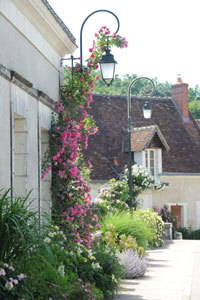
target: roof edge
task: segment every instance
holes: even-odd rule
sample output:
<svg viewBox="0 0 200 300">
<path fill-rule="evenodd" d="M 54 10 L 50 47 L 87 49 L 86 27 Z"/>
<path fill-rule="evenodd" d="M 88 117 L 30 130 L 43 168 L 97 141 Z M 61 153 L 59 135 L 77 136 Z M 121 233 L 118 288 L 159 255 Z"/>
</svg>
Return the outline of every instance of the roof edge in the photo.
<svg viewBox="0 0 200 300">
<path fill-rule="evenodd" d="M 59 23 L 62 28 L 68 35 L 73 42 L 76 43 L 76 39 L 73 35 L 69 29 L 62 20 L 57 14 L 47 0 L 42 0 L 42 1 L 46 6 L 50 12 L 54 17 L 58 23 Z"/>
<path fill-rule="evenodd" d="M 75 38 L 67 27 L 58 16 L 50 5 L 47 0 L 10 0 L 16 7 L 25 17 L 31 24 L 45 39 L 58 54 L 61 58 L 68 54 L 72 54 L 78 47 L 75 42 Z M 24 33 L 21 27 L 19 28 L 17 27 L 22 34 Z M 28 40 L 32 42 L 29 36 Z M 37 43 L 33 43 L 37 47 Z"/>
<path fill-rule="evenodd" d="M 146 101 L 147 100 L 170 100 L 173 98 L 169 97 L 163 97 L 157 96 L 153 97 L 141 96 L 131 96 L 131 99 L 142 100 Z M 119 97 L 117 98 L 126 98 L 127 100 L 127 95 L 111 94 L 95 93 L 93 93 L 94 98 L 96 96 L 108 97 L 113 98 Z"/>
<path fill-rule="evenodd" d="M 133 131 L 148 130 L 153 129 L 153 131 L 148 138 L 146 144 L 145 143 L 145 148 L 143 150 L 147 148 L 148 148 L 148 147 L 155 135 L 156 133 L 158 136 L 158 137 L 165 148 L 167 152 L 168 150 L 169 152 L 170 148 L 168 144 L 160 130 L 158 126 L 158 125 L 155 124 L 155 125 L 146 126 L 133 128 Z"/>
</svg>

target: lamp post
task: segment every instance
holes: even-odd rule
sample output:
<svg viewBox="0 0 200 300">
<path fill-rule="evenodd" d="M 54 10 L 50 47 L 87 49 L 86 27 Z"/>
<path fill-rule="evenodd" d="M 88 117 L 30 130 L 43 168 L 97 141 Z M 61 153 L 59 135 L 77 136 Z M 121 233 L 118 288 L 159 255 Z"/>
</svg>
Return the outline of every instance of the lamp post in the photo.
<svg viewBox="0 0 200 300">
<path fill-rule="evenodd" d="M 134 207 L 135 206 L 133 202 L 133 195 L 132 176 L 132 162 L 131 143 L 131 132 L 132 128 L 131 111 L 131 89 L 136 82 L 143 79 L 148 80 L 152 86 L 152 88 L 150 92 L 148 93 L 143 92 L 145 91 L 141 91 L 144 96 L 151 96 L 153 93 L 155 89 L 155 87 L 154 83 L 150 78 L 146 77 L 138 77 L 140 78 L 133 79 L 129 85 L 128 90 L 127 102 L 128 116 L 128 161 L 129 159 L 128 168 L 128 173 L 129 193 L 129 205 L 130 207 Z M 148 119 L 151 118 L 151 114 L 152 112 L 150 104 L 146 101 L 144 106 L 143 108 L 143 112 L 144 118 Z"/>
<path fill-rule="evenodd" d="M 110 50 L 107 45 L 107 49 L 104 51 L 106 52 L 105 55 L 103 55 L 99 63 L 100 65 L 102 77 L 103 81 L 109 86 L 112 82 L 114 78 L 115 72 L 115 64 L 117 63 L 114 59 L 113 55 L 110 52 Z M 83 29 L 86 22 L 90 17 L 96 13 L 103 12 L 109 13 L 114 16 L 117 21 L 117 29 L 115 33 L 117 33 L 119 29 L 120 25 L 118 17 L 112 12 L 108 10 L 96 10 L 86 17 L 87 18 L 83 21 L 80 32 L 80 53 L 81 65 L 81 69 L 82 71 L 83 61 L 83 42 L 82 38 L 83 34 Z"/>
</svg>

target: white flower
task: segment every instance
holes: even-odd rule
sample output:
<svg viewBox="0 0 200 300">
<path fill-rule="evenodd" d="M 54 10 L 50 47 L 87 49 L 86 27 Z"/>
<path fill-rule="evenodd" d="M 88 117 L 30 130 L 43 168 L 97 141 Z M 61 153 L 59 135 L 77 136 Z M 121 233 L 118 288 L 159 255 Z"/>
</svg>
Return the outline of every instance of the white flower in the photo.
<svg viewBox="0 0 200 300">
<path fill-rule="evenodd" d="M 116 283 L 117 283 L 117 281 L 113 273 L 112 276 L 112 281 Z"/>
<path fill-rule="evenodd" d="M 88 258 L 92 260 L 93 260 L 97 259 L 93 256 L 92 250 L 89 249 L 88 252 Z"/>
<path fill-rule="evenodd" d="M 94 263 L 93 261 L 92 266 L 93 269 L 98 269 L 102 267 L 98 264 L 100 263 Z"/>
<path fill-rule="evenodd" d="M 52 240 L 50 238 L 46 237 L 44 240 L 44 242 L 48 243 Z"/>
<path fill-rule="evenodd" d="M 0 276 L 5 276 L 6 274 L 5 270 L 2 268 L 0 268 Z"/>
<path fill-rule="evenodd" d="M 79 256 L 82 252 L 82 249 L 80 248 L 77 249 L 77 253 Z"/>
<path fill-rule="evenodd" d="M 53 237 L 58 233 L 54 232 L 49 232 L 48 236 L 49 234 L 49 237 Z"/>
<path fill-rule="evenodd" d="M 18 284 L 18 280 L 17 279 L 9 278 L 10 282 L 14 283 L 16 286 Z"/>
<path fill-rule="evenodd" d="M 5 285 L 5 288 L 9 290 L 11 290 L 13 287 L 13 283 L 8 281 L 7 281 Z"/>
<path fill-rule="evenodd" d="M 65 267 L 66 266 L 62 265 L 60 267 L 59 265 L 58 271 L 63 277 L 65 274 L 65 269 L 64 271 Z"/>
</svg>

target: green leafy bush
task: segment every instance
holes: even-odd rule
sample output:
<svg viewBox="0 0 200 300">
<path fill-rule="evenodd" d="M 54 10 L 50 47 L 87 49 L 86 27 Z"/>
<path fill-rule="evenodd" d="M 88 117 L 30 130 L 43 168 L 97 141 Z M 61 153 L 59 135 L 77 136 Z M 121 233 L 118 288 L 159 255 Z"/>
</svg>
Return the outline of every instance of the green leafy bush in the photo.
<svg viewBox="0 0 200 300">
<path fill-rule="evenodd" d="M 109 229 L 110 224 L 112 224 L 115 228 L 117 234 L 120 235 L 124 234 L 127 236 L 131 236 L 135 238 L 139 246 L 143 246 L 146 250 L 148 243 L 149 243 L 153 240 L 154 236 L 154 232 L 150 225 L 143 221 L 140 216 L 135 215 L 130 212 L 119 212 L 121 213 L 106 214 L 102 219 L 100 223 L 101 225 L 101 229 L 104 235 Z"/>
<path fill-rule="evenodd" d="M 75 268 L 77 272 L 79 279 L 84 280 L 84 283 L 88 283 L 93 284 L 96 288 L 98 292 L 95 299 L 103 299 L 99 296 L 102 295 L 105 297 L 112 296 L 116 291 L 122 272 L 121 267 L 117 258 L 115 249 L 109 245 L 105 245 L 104 243 L 100 242 L 98 243 L 93 243 L 92 248 L 88 249 L 80 244 L 78 251 L 72 253 L 71 250 L 70 253 L 72 254 L 71 261 L 75 264 Z"/>
<path fill-rule="evenodd" d="M 98 261 L 101 267 L 100 271 L 96 273 L 94 277 L 96 285 L 103 293 L 105 298 L 106 297 L 113 297 L 117 290 L 118 285 L 122 275 L 122 268 L 116 254 L 116 251 L 111 247 L 102 243 L 98 244 L 94 247 L 94 248 L 96 260 Z"/>
<path fill-rule="evenodd" d="M 28 199 L 30 192 L 25 199 L 18 197 L 12 200 L 10 196 L 9 197 L 10 189 L 0 194 L 0 261 L 3 261 L 7 263 L 11 262 L 15 258 L 18 260 L 23 259 L 30 251 L 34 245 L 37 238 L 37 230 L 40 226 L 36 217 L 36 213 L 30 210 L 29 207 Z"/>
<path fill-rule="evenodd" d="M 191 227 L 187 228 L 185 227 L 181 227 L 177 230 L 182 233 L 183 239 L 196 240 L 200 240 L 200 229 L 196 230 L 192 230 L 192 228 Z"/>
<path fill-rule="evenodd" d="M 134 237 L 130 235 L 126 236 L 125 234 L 119 235 L 117 233 L 115 229 L 115 226 L 111 224 L 108 224 L 107 227 L 108 231 L 106 231 L 102 237 L 102 241 L 109 245 L 117 251 L 119 251 L 121 252 L 127 249 L 130 249 L 134 251 L 137 251 L 140 257 L 144 257 L 146 254 L 146 253 L 143 247 L 139 246 L 138 245 L 135 238 Z"/>
<path fill-rule="evenodd" d="M 138 245 L 135 238 L 134 237 L 130 235 L 122 234 L 121 235 L 117 234 L 115 226 L 111 224 L 108 224 L 107 227 L 108 231 L 105 232 L 102 237 L 102 240 L 105 244 L 110 245 L 117 251 L 117 256 L 121 265 L 123 269 L 122 278 L 131 278 L 143 276 L 147 268 L 148 261 L 147 256 L 147 254 L 143 247 L 139 246 Z"/>
<path fill-rule="evenodd" d="M 149 209 L 144 209 L 142 210 L 137 210 L 133 212 L 133 216 L 137 216 L 141 218 L 143 221 L 144 222 L 150 226 L 153 231 L 153 237 L 151 241 L 149 241 L 149 245 L 151 246 L 158 247 L 162 246 L 164 241 L 163 242 L 164 228 L 164 222 L 163 222 L 161 217 L 154 211 Z"/>
</svg>

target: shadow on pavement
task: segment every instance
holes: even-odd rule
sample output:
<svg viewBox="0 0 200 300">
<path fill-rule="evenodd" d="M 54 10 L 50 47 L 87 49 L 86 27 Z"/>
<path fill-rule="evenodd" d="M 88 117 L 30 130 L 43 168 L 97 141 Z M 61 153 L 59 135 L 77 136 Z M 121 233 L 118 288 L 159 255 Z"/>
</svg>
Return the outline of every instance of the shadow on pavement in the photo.
<svg viewBox="0 0 200 300">
<path fill-rule="evenodd" d="M 123 279 L 122 281 L 121 279 L 121 284 L 124 285 L 122 284 L 129 285 L 138 285 L 139 283 L 138 282 L 134 282 L 134 279 L 130 279 L 130 281 L 128 280 Z"/>
<path fill-rule="evenodd" d="M 144 296 L 138 295 L 136 295 L 132 296 L 134 295 L 121 294 L 120 295 L 116 295 L 114 299 L 115 300 L 123 300 L 121 299 L 126 300 L 149 300 L 149 299 L 142 297 Z"/>
</svg>

